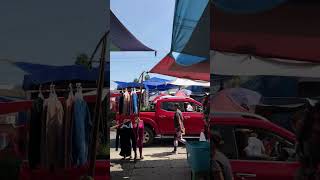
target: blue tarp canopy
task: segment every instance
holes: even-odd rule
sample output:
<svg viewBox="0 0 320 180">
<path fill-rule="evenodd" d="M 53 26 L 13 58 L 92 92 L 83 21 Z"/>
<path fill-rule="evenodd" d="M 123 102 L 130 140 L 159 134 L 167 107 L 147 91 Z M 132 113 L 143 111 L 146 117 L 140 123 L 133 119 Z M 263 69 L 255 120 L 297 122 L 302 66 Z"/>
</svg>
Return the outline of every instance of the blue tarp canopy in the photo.
<svg viewBox="0 0 320 180">
<path fill-rule="evenodd" d="M 143 82 L 142 87 L 152 91 L 153 90 L 157 90 L 161 91 L 170 89 L 174 88 L 178 87 L 177 86 L 169 84 L 170 80 L 162 79 L 163 78 L 152 77 L 154 78 L 150 78 L 150 79 Z M 141 87 L 141 83 L 131 82 L 126 82 L 116 81 L 114 82 L 118 84 L 118 89 L 127 88 L 139 88 Z"/>
<path fill-rule="evenodd" d="M 177 64 L 184 66 L 190 66 L 201 62 L 209 59 L 210 42 L 209 31 L 209 0 L 176 0 L 173 24 L 172 40 L 171 47 L 171 51 L 170 55 L 174 58 Z"/>
<path fill-rule="evenodd" d="M 119 85 L 117 87 L 118 89 L 129 88 L 140 88 L 142 86 L 144 89 L 144 85 L 140 84 L 142 83 L 130 82 L 115 81 L 114 82 Z"/>
<path fill-rule="evenodd" d="M 18 62 L 14 64 L 28 74 L 24 76 L 23 89 L 27 90 L 31 88 L 32 86 L 37 85 L 53 82 L 64 81 L 92 81 L 94 82 L 98 80 L 99 69 L 95 68 L 89 69 L 83 66 L 79 65 L 59 66 L 55 66 L 36 64 L 30 63 Z M 105 72 L 105 76 L 104 78 L 105 82 L 109 82 L 109 64 L 106 64 Z"/>
<path fill-rule="evenodd" d="M 167 84 L 172 80 L 170 80 L 154 77 L 148 80 L 144 81 L 144 84 L 147 89 L 152 90 L 157 90 L 162 91 L 170 89 L 176 88 L 177 86 L 171 84 Z"/>
<path fill-rule="evenodd" d="M 12 97 L 4 96 L 0 96 L 0 102 L 11 102 L 21 100 L 25 100 L 22 98 Z"/>
</svg>

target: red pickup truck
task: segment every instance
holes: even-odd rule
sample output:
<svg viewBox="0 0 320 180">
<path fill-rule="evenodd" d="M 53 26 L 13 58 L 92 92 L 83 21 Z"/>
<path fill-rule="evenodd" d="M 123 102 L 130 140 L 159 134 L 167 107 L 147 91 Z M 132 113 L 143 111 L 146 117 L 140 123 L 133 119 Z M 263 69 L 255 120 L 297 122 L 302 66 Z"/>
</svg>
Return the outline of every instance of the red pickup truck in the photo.
<svg viewBox="0 0 320 180">
<path fill-rule="evenodd" d="M 293 180 L 299 165 L 295 153 L 295 135 L 288 131 L 259 116 L 242 113 L 212 113 L 210 122 L 211 130 L 221 135 L 223 142 L 220 149 L 230 160 L 235 180 L 241 180 L 245 179 L 256 180 L 268 180 L 272 179 L 277 180 Z M 265 148 L 266 155 L 258 157 L 251 157 L 246 154 L 244 150 L 248 143 L 248 136 L 252 135 L 253 131 L 263 143 Z"/>
<path fill-rule="evenodd" d="M 164 96 L 160 98 L 150 106 L 150 110 L 145 112 L 140 112 L 140 119 L 144 120 L 145 128 L 145 135 L 144 144 L 147 145 L 152 144 L 155 138 L 172 138 L 175 133 L 174 124 L 173 120 L 175 111 L 174 110 L 174 104 L 176 103 L 180 104 L 181 109 L 184 119 L 184 124 L 186 131 L 185 138 L 190 138 L 199 137 L 201 131 L 204 127 L 203 107 L 201 103 L 191 98 L 186 97 L 168 96 Z M 117 121 L 120 121 L 124 118 L 118 115 L 117 117 Z"/>
</svg>

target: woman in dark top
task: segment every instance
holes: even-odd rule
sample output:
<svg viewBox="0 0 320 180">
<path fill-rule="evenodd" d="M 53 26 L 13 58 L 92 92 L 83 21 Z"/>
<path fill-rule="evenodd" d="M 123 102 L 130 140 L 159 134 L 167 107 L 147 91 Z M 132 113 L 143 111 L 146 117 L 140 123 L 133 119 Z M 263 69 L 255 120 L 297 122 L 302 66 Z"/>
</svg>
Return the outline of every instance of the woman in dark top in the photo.
<svg viewBox="0 0 320 180">
<path fill-rule="evenodd" d="M 121 125 L 120 132 L 120 148 L 121 146 L 120 156 L 122 156 L 124 160 L 125 159 L 128 157 L 132 158 L 131 157 L 131 148 L 133 147 L 135 154 L 135 160 L 136 158 L 136 153 L 135 148 L 136 150 L 136 144 L 135 135 L 133 131 L 133 128 L 132 123 L 130 120 L 126 120 L 122 126 Z"/>
</svg>

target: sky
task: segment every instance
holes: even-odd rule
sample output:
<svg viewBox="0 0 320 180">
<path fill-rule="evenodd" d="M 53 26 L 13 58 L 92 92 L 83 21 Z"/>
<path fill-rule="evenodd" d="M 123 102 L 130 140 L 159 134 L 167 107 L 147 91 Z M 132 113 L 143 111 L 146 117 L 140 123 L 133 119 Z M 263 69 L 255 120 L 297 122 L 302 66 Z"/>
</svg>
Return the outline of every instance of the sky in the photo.
<svg viewBox="0 0 320 180">
<path fill-rule="evenodd" d="M 109 4 L 105 1 L 71 0 L 56 0 L 52 1 L 34 0 L 23 1 L 19 0 L 2 0 L 0 8 L 0 85 L 3 84 L 17 83 L 21 82 L 24 72 L 4 61 L 8 59 L 12 61 L 22 61 L 45 64 L 56 65 L 67 65 L 74 64 L 76 56 L 80 53 L 84 53 L 91 54 L 102 35 L 107 29 Z"/>
<path fill-rule="evenodd" d="M 129 0 L 111 0 L 111 9 L 117 17 L 136 38 L 149 47 L 157 51 L 157 56 L 155 56 L 154 52 L 111 52 L 111 68 L 110 72 L 111 80 L 111 90 L 117 86 L 113 81 L 120 81 L 131 82 L 136 78 L 138 78 L 143 71 L 149 71 L 154 66 L 169 52 L 171 41 L 174 6 L 175 0 Z M 150 74 L 151 77 L 157 77 L 169 79 L 175 79 L 172 77 L 164 76 L 156 74 Z"/>
</svg>

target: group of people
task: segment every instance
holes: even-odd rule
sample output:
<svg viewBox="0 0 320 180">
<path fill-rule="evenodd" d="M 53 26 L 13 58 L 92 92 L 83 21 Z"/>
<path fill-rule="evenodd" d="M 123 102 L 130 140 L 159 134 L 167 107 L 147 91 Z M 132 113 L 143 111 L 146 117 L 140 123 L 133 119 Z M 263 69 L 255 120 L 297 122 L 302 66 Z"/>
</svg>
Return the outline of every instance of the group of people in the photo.
<svg viewBox="0 0 320 180">
<path fill-rule="evenodd" d="M 119 138 L 120 140 L 120 154 L 123 158 L 123 160 L 128 159 L 126 158 L 132 159 L 132 149 L 134 153 L 134 160 L 137 160 L 137 148 L 139 149 L 140 157 L 140 159 L 144 159 L 142 151 L 143 150 L 144 130 L 144 122 L 138 117 L 136 117 L 134 122 L 133 122 L 129 119 L 124 120 L 124 122 L 120 124 L 120 122 L 117 126 L 116 145 L 116 151 L 118 151 L 119 143 Z"/>
</svg>

